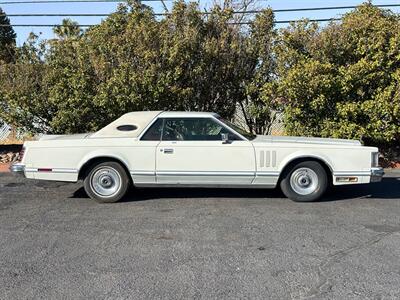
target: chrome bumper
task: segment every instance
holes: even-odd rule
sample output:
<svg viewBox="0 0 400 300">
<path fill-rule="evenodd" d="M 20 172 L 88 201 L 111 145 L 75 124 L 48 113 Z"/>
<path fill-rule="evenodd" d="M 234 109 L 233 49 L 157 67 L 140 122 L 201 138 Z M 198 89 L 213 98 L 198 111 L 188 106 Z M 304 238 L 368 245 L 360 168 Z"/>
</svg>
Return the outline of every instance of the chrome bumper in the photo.
<svg viewBox="0 0 400 300">
<path fill-rule="evenodd" d="M 24 165 L 20 163 L 15 163 L 17 164 L 14 164 L 10 166 L 10 170 L 14 175 L 21 176 L 25 176 L 25 165 Z"/>
<path fill-rule="evenodd" d="M 381 181 L 384 174 L 384 172 L 383 168 L 379 167 L 375 167 L 377 168 L 371 168 L 371 177 L 370 182 L 379 182 Z"/>
</svg>

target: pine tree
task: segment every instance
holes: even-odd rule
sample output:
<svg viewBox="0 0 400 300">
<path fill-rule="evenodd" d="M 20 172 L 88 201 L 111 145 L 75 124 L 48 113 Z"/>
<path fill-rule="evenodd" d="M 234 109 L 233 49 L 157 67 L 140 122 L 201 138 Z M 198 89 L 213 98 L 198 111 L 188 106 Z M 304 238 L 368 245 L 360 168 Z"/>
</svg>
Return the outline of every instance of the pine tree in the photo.
<svg viewBox="0 0 400 300">
<path fill-rule="evenodd" d="M 3 10 L 0 7 L 0 61 L 5 61 L 3 62 L 9 63 L 14 61 L 15 48 L 16 44 L 16 35 L 13 29 L 10 25 L 10 21 Z"/>
</svg>

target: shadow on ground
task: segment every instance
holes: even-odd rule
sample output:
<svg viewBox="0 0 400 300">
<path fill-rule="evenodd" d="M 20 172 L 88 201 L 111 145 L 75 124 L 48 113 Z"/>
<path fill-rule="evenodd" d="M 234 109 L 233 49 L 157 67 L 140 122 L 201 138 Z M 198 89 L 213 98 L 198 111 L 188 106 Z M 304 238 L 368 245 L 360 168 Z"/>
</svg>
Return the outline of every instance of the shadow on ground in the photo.
<svg viewBox="0 0 400 300">
<path fill-rule="evenodd" d="M 227 189 L 205 188 L 155 188 L 137 189 L 131 189 L 121 202 L 142 201 L 156 199 L 181 198 L 283 198 L 285 197 L 279 189 Z M 400 178 L 390 177 L 382 179 L 382 182 L 369 184 L 331 187 L 327 192 L 321 202 L 337 201 L 358 198 L 391 199 L 396 199 L 400 198 Z M 71 198 L 89 198 L 82 187 L 75 191 Z"/>
</svg>

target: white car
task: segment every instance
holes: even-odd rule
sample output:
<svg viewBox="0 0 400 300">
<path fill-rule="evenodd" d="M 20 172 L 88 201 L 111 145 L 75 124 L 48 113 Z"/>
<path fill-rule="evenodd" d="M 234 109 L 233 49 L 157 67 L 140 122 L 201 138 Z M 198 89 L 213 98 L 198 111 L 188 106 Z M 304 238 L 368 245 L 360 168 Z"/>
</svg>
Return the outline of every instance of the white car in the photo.
<svg viewBox="0 0 400 300">
<path fill-rule="evenodd" d="M 374 147 L 363 147 L 359 141 L 336 139 L 262 136 L 249 133 L 222 119 L 218 114 L 202 112 L 176 112 L 146 111 L 128 113 L 97 132 L 89 134 L 67 135 L 45 135 L 37 141 L 24 142 L 22 161 L 11 166 L 11 171 L 22 174 L 27 178 L 71 182 L 84 181 L 84 187 L 88 195 L 99 202 L 116 202 L 124 196 L 130 186 L 141 187 L 222 187 L 245 188 L 274 188 L 279 184 L 286 197 L 296 201 L 312 201 L 320 199 L 330 184 L 337 185 L 360 184 L 380 181 L 383 175 L 383 169 L 378 166 L 378 149 Z"/>
</svg>

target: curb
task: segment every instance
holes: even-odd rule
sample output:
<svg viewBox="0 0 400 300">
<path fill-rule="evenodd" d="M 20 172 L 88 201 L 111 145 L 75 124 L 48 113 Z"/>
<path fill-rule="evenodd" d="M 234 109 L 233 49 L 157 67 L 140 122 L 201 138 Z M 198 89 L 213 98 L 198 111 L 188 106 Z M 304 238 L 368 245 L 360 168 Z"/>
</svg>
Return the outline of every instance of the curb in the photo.
<svg viewBox="0 0 400 300">
<path fill-rule="evenodd" d="M 400 175 L 400 168 L 392 169 L 394 168 L 386 168 L 388 169 L 384 169 L 384 172 L 388 174 L 394 174 L 398 175 L 396 174 Z"/>
</svg>

